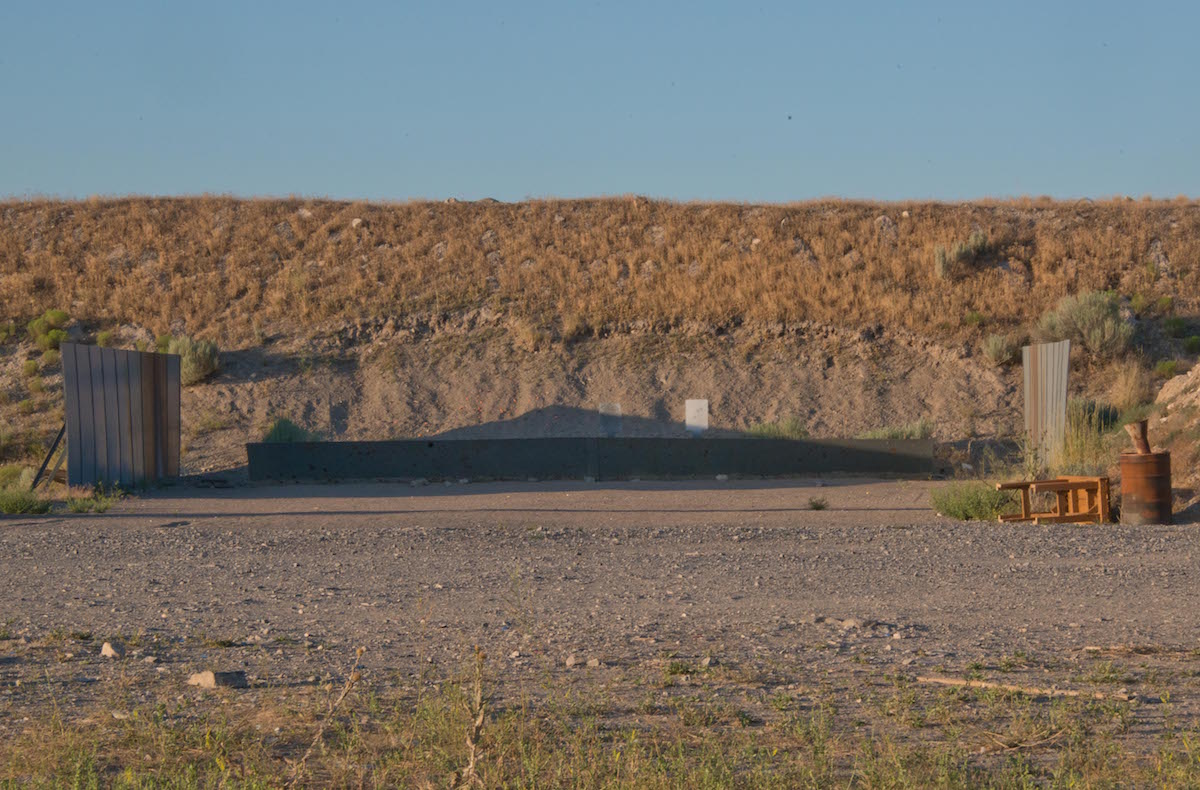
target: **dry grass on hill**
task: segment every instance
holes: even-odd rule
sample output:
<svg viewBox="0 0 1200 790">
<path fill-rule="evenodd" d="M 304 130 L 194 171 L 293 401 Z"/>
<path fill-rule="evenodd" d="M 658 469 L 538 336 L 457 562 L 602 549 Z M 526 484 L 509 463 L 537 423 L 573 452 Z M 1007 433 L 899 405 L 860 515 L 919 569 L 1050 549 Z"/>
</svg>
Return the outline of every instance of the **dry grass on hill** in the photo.
<svg viewBox="0 0 1200 790">
<path fill-rule="evenodd" d="M 1191 310 L 1200 288 L 1200 204 L 1192 201 L 1059 202 L 1034 200 L 964 204 L 819 202 L 766 206 L 663 202 L 634 197 L 569 201 L 368 204 L 312 200 L 247 200 L 203 197 L 0 203 L 0 298 L 6 319 L 22 321 L 55 306 L 94 326 L 129 323 L 221 340 L 223 346 L 252 343 L 258 331 L 293 331 L 388 317 L 402 321 L 486 308 L 507 316 L 515 329 L 565 338 L 634 330 L 705 332 L 739 324 L 770 324 L 812 320 L 847 326 L 881 323 L 936 337 L 980 337 L 980 323 L 995 331 L 1028 326 L 1063 294 L 1112 287 L 1127 296 L 1176 296 L 1176 309 Z"/>
</svg>

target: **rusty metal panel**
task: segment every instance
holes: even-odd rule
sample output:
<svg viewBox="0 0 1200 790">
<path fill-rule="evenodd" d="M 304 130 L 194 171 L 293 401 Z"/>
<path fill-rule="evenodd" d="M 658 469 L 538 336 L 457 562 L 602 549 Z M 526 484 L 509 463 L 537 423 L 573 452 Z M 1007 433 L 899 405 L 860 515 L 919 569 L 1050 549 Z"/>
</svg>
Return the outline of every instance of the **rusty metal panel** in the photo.
<svg viewBox="0 0 1200 790">
<path fill-rule="evenodd" d="M 1054 343 L 1032 345 L 1023 348 L 1025 423 L 1026 437 L 1041 463 L 1053 467 L 1059 463 L 1065 441 L 1070 342 L 1066 340 Z"/>
<path fill-rule="evenodd" d="M 80 348 L 77 344 L 63 344 L 60 349 L 63 368 L 65 411 L 67 463 L 67 479 L 69 484 L 76 484 L 83 479 L 82 451 L 83 433 L 80 413 L 81 403 L 77 358 Z"/>
<path fill-rule="evenodd" d="M 130 444 L 129 465 L 131 479 L 135 481 L 145 481 L 145 445 L 141 373 L 142 367 L 141 354 L 126 355 L 125 361 L 128 380 L 127 388 Z"/>
<path fill-rule="evenodd" d="M 69 483 L 73 485 L 113 484 L 130 486 L 179 473 L 180 436 L 180 359 L 176 356 L 63 344 L 63 360 Z"/>
<path fill-rule="evenodd" d="M 166 386 L 166 396 L 163 404 L 166 414 L 166 429 L 162 437 L 165 447 L 165 475 L 169 477 L 179 476 L 180 462 L 181 403 L 181 377 L 180 372 L 181 358 L 177 355 L 161 355 L 165 357 Z"/>
<path fill-rule="evenodd" d="M 143 473 L 141 479 L 146 480 L 156 479 L 160 476 L 157 469 L 155 458 L 156 439 L 157 435 L 155 412 L 155 399 L 154 372 L 156 368 L 155 354 L 143 353 L 139 355 L 141 371 L 140 385 L 143 408 L 140 416 L 143 446 Z"/>
</svg>

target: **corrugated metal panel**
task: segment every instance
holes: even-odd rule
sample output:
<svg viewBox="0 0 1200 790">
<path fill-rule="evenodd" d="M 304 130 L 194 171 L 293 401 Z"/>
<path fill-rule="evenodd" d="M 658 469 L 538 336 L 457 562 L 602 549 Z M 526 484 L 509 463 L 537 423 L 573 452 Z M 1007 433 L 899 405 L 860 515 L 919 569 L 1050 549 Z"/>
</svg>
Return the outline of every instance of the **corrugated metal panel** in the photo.
<svg viewBox="0 0 1200 790">
<path fill-rule="evenodd" d="M 1070 342 L 1065 340 L 1060 342 L 1023 347 L 1025 423 L 1026 434 L 1032 447 L 1036 449 L 1040 462 L 1054 467 L 1059 461 L 1065 441 Z"/>
<path fill-rule="evenodd" d="M 96 484 L 133 486 L 160 478 L 178 475 L 180 444 L 180 361 L 178 356 L 135 352 L 63 343 L 62 347 L 66 409 L 66 432 L 68 455 L 68 480 L 71 485 L 91 486 Z"/>
</svg>

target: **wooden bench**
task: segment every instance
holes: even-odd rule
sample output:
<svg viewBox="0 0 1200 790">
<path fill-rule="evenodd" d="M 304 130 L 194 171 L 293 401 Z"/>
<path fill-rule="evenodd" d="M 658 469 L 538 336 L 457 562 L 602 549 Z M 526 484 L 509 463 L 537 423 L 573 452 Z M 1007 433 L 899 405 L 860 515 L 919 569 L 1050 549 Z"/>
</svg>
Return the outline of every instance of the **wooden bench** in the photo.
<svg viewBox="0 0 1200 790">
<path fill-rule="evenodd" d="M 1021 512 L 1017 514 L 1006 514 L 999 517 L 999 522 L 1068 523 L 1108 523 L 1111 519 L 1109 504 L 1109 481 L 1108 477 L 1064 476 L 1045 480 L 1007 482 L 997 484 L 997 490 L 1016 490 L 1020 494 Z M 1039 493 L 1052 493 L 1056 496 L 1054 510 L 1047 512 L 1032 512 L 1032 497 Z"/>
</svg>

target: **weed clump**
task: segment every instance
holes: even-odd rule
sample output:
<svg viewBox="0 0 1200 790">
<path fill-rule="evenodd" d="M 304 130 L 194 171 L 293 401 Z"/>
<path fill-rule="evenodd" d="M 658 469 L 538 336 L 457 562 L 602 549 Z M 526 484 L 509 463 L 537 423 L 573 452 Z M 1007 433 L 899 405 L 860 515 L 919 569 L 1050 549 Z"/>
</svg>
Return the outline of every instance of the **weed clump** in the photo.
<svg viewBox="0 0 1200 790">
<path fill-rule="evenodd" d="M 1162 360 L 1157 363 L 1155 367 L 1155 372 L 1156 376 L 1162 379 L 1170 379 L 1177 375 L 1178 371 L 1178 360 Z"/>
<path fill-rule="evenodd" d="M 871 440 L 899 440 L 926 439 L 931 437 L 933 432 L 933 422 L 927 418 L 922 418 L 916 421 L 896 426 L 886 426 L 868 431 L 862 434 L 857 438 Z"/>
<path fill-rule="evenodd" d="M 1016 339 L 1004 334 L 994 334 L 986 336 L 982 348 L 984 356 L 991 365 L 998 367 L 1006 366 L 1016 361 L 1020 354 L 1022 344 Z"/>
<path fill-rule="evenodd" d="M 1163 319 L 1162 324 L 1164 332 L 1171 338 L 1183 338 L 1188 329 L 1187 322 L 1182 318 L 1175 316 L 1171 316 Z"/>
<path fill-rule="evenodd" d="M 999 491 L 987 483 L 973 481 L 952 484 L 932 491 L 930 496 L 933 509 L 941 515 L 961 520 L 996 520 L 1004 511 L 1015 507 L 1015 499 L 1011 491 Z"/>
<path fill-rule="evenodd" d="M 0 513 L 9 514 L 43 514 L 48 512 L 50 508 L 50 502 L 30 491 L 20 488 L 0 489 Z"/>
<path fill-rule="evenodd" d="M 195 384 L 211 376 L 219 370 L 218 348 L 215 343 L 208 341 L 198 341 L 186 336 L 172 337 L 167 344 L 167 353 L 176 354 L 181 357 L 180 369 L 182 382 L 186 387 Z"/>
<path fill-rule="evenodd" d="M 1048 342 L 1066 340 L 1081 346 L 1098 359 L 1112 359 L 1122 356 L 1130 349 L 1133 339 L 1133 326 L 1121 316 L 1118 299 L 1115 293 L 1110 291 L 1096 291 L 1062 298 L 1054 309 L 1044 315 L 1038 323 L 1036 333 L 1039 339 Z"/>
<path fill-rule="evenodd" d="M 792 439 L 796 440 L 808 438 L 809 434 L 807 427 L 799 417 L 790 417 L 776 423 L 760 423 L 750 427 L 747 431 L 748 435 L 758 438 L 775 439 Z"/>
<path fill-rule="evenodd" d="M 275 420 L 263 438 L 263 442 L 274 443 L 307 442 L 319 441 L 320 436 L 305 429 L 288 419 L 280 417 Z"/>
<path fill-rule="evenodd" d="M 1072 398 L 1067 405 L 1066 424 L 1062 454 L 1058 464 L 1060 473 L 1088 474 L 1103 474 L 1115 455 L 1109 437 L 1121 424 L 1121 413 L 1112 406 L 1081 398 Z"/>
</svg>

